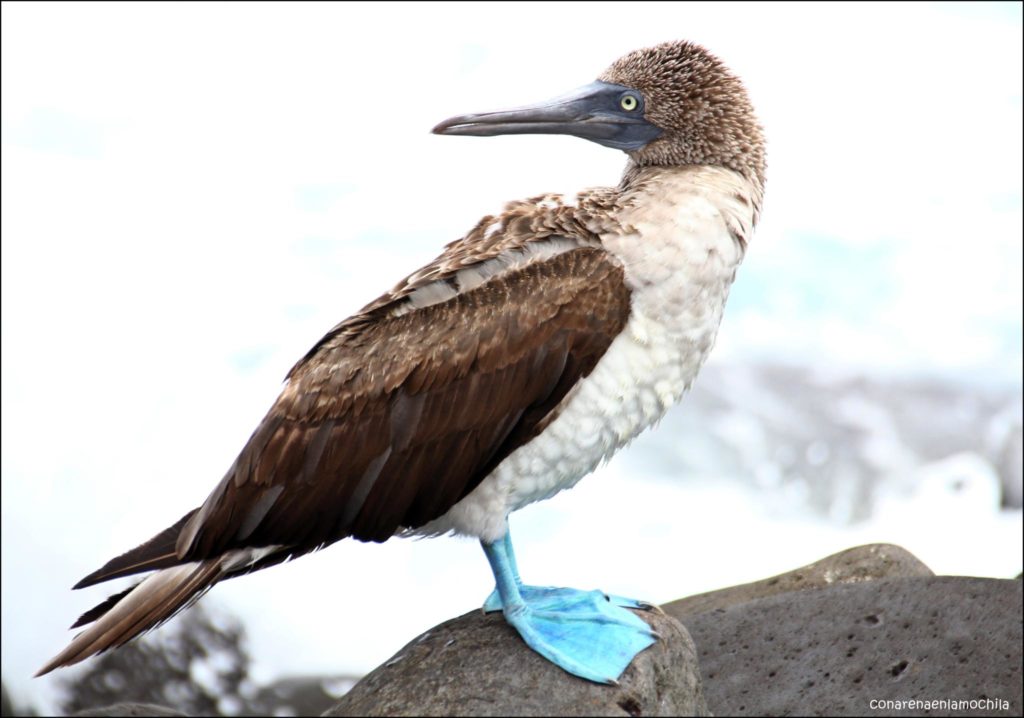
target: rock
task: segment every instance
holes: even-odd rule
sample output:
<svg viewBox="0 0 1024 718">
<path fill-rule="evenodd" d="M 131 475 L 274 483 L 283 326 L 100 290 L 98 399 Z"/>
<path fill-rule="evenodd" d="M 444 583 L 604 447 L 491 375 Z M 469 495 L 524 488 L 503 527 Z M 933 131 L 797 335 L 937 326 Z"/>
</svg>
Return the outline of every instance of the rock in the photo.
<svg viewBox="0 0 1024 718">
<path fill-rule="evenodd" d="M 137 716 L 145 716 L 156 717 L 173 716 L 177 717 L 186 716 L 186 714 L 176 710 L 155 704 L 137 703 L 120 703 L 102 708 L 89 708 L 71 714 L 76 717 L 112 717 L 117 718 Z"/>
<path fill-rule="evenodd" d="M 718 715 L 925 715 L 925 706 L 903 710 L 871 702 L 891 700 L 983 700 L 968 710 L 933 705 L 929 712 L 944 715 L 1020 715 L 1022 710 L 1022 583 L 1017 580 L 918 576 L 833 585 L 827 588 L 786 593 L 688 616 L 685 622 L 698 648 L 708 708 Z"/>
<path fill-rule="evenodd" d="M 626 716 L 707 715 L 694 644 L 679 622 L 657 612 L 638 612 L 663 638 L 637 656 L 616 686 L 599 685 L 569 675 L 528 648 L 516 632 L 497 613 L 486 615 L 477 610 L 439 625 L 412 641 L 382 666 L 369 673 L 324 716 L 447 715 L 510 716 Z"/>
<path fill-rule="evenodd" d="M 845 550 L 795 570 L 762 580 L 683 598 L 661 606 L 666 613 L 684 622 L 686 616 L 743 603 L 756 599 L 788 592 L 805 590 L 839 584 L 860 582 L 887 577 L 932 576 L 933 572 L 913 555 L 901 547 L 889 544 L 871 544 Z"/>
<path fill-rule="evenodd" d="M 359 681 L 359 677 L 350 675 L 315 675 L 313 676 L 292 676 L 278 679 L 268 685 L 260 687 L 245 709 L 245 714 L 250 715 L 280 716 L 284 715 L 297 716 L 312 716 L 319 715 L 332 706 Z"/>
</svg>

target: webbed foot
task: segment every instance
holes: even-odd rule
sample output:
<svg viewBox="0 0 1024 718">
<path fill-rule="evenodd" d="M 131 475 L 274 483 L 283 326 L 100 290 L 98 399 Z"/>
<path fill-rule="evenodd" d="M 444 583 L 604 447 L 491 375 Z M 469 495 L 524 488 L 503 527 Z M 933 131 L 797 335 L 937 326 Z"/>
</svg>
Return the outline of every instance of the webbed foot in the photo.
<svg viewBox="0 0 1024 718">
<path fill-rule="evenodd" d="M 580 591 L 573 589 L 555 589 L 541 594 L 539 601 L 526 601 L 505 611 L 505 619 L 516 629 L 531 648 L 570 673 L 595 682 L 614 684 L 638 653 L 653 644 L 659 638 L 646 622 L 626 609 L 614 604 L 601 591 Z"/>
<path fill-rule="evenodd" d="M 564 600 L 569 593 L 580 593 L 578 589 L 518 584 L 520 594 L 527 603 L 541 605 L 548 601 L 556 601 Z M 655 609 L 655 605 L 648 602 L 612 594 L 602 594 L 606 601 L 615 606 L 639 610 L 650 611 Z M 497 612 L 503 610 L 503 606 L 499 592 L 495 588 L 485 601 L 482 608 L 485 613 Z"/>
<path fill-rule="evenodd" d="M 494 572 L 497 588 L 485 602 L 484 611 L 502 610 L 506 621 L 516 629 L 530 648 L 568 672 L 585 679 L 600 683 L 615 684 L 637 654 L 654 643 L 659 637 L 646 623 L 627 608 L 652 609 L 652 605 L 631 599 L 607 595 L 598 590 L 586 591 L 568 588 L 542 587 L 523 585 L 518 575 L 510 540 L 506 534 L 503 540 L 482 545 Z"/>
</svg>

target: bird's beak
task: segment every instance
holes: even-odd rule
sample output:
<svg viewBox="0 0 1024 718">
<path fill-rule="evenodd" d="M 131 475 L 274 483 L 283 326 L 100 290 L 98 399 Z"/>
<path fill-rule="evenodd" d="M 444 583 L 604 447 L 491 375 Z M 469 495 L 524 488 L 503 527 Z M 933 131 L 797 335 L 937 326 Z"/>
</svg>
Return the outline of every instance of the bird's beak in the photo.
<svg viewBox="0 0 1024 718">
<path fill-rule="evenodd" d="M 437 125 L 432 131 L 437 134 L 479 136 L 490 136 L 512 134 L 567 134 L 593 141 L 605 146 L 628 151 L 638 150 L 662 134 L 662 129 L 645 120 L 642 104 L 631 111 L 623 110 L 621 101 L 624 94 L 631 92 L 630 88 L 600 81 L 596 81 L 570 93 L 541 104 L 509 110 L 456 116 Z"/>
</svg>

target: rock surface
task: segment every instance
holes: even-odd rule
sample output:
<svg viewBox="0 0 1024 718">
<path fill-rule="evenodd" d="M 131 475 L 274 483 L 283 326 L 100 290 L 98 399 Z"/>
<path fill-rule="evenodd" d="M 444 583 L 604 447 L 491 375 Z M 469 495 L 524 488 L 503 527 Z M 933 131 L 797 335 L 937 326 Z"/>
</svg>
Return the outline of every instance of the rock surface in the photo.
<svg viewBox="0 0 1024 718">
<path fill-rule="evenodd" d="M 897 546 L 878 544 L 853 548 L 779 576 L 674 601 L 661 612 L 639 612 L 663 638 L 640 654 L 615 686 L 598 685 L 571 676 L 531 651 L 500 615 L 474 611 L 440 625 L 421 635 L 358 683 L 323 716 L 470 715 L 640 716 L 645 715 L 1021 715 L 1023 649 L 1021 580 L 936 576 L 914 556 Z M 124 703 L 74 714 L 85 716 L 165 716 L 185 714 L 154 705 Z M 277 684 L 273 696 L 284 699 L 307 689 L 311 679 L 294 679 Z M 320 678 L 319 691 L 328 690 Z"/>
<path fill-rule="evenodd" d="M 637 612 L 664 638 L 641 653 L 623 675 L 618 686 L 597 685 L 569 675 L 530 650 L 514 630 L 506 624 L 500 613 L 485 615 L 476 610 L 435 627 L 407 645 L 391 659 L 368 675 L 324 715 L 337 716 L 449 715 L 508 716 L 628 716 L 707 715 L 693 641 L 677 621 L 657 612 Z"/>
<path fill-rule="evenodd" d="M 283 716 L 318 716 L 333 706 L 360 680 L 360 676 L 344 675 L 304 675 L 300 676 L 283 677 L 259 689 L 256 696 L 252 698 L 246 711 L 241 714 L 250 715 Z"/>
<path fill-rule="evenodd" d="M 762 580 L 683 598 L 661 606 L 666 613 L 684 622 L 686 616 L 735 605 L 778 594 L 889 577 L 932 576 L 933 572 L 911 553 L 900 547 L 890 544 L 870 544 L 845 550 L 795 570 Z"/>
<path fill-rule="evenodd" d="M 1022 583 L 1015 580 L 923 576 L 881 579 L 771 596 L 685 617 L 685 623 L 698 647 L 707 705 L 716 715 L 1020 715 L 1022 710 Z M 871 700 L 1008 700 L 1008 708 L 983 703 L 975 709 L 877 709 Z"/>
</svg>

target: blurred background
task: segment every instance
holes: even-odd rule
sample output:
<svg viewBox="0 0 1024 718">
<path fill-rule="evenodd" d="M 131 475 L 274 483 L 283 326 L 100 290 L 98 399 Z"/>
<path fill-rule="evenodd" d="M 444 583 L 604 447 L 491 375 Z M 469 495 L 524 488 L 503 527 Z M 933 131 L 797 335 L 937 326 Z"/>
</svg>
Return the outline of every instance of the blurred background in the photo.
<svg viewBox="0 0 1024 718">
<path fill-rule="evenodd" d="M 64 627 L 120 585 L 70 592 L 77 579 L 178 519 L 211 491 L 277 394 L 286 371 L 330 327 L 416 269 L 508 199 L 617 183 L 624 155 L 568 137 L 433 137 L 429 128 L 450 115 L 525 104 L 586 84 L 625 51 L 683 37 L 706 45 L 745 80 L 770 140 L 764 215 L 734 288 L 715 351 L 688 398 L 663 421 L 577 488 L 515 514 L 512 526 L 525 579 L 639 596 L 659 602 L 772 575 L 864 542 L 898 542 L 939 573 L 1011 577 L 1022 564 L 1022 25 L 1020 4 L 751 5 L 629 4 L 2 4 L 2 676 L 15 702 L 49 712 L 62 705 L 61 676 L 29 677 L 72 636 Z M 443 539 L 368 545 L 345 542 L 303 560 L 219 586 L 201 604 L 244 625 L 253 680 L 263 684 L 302 674 L 361 676 L 434 624 L 480 605 L 492 586 L 485 560 L 473 541 Z"/>
</svg>

